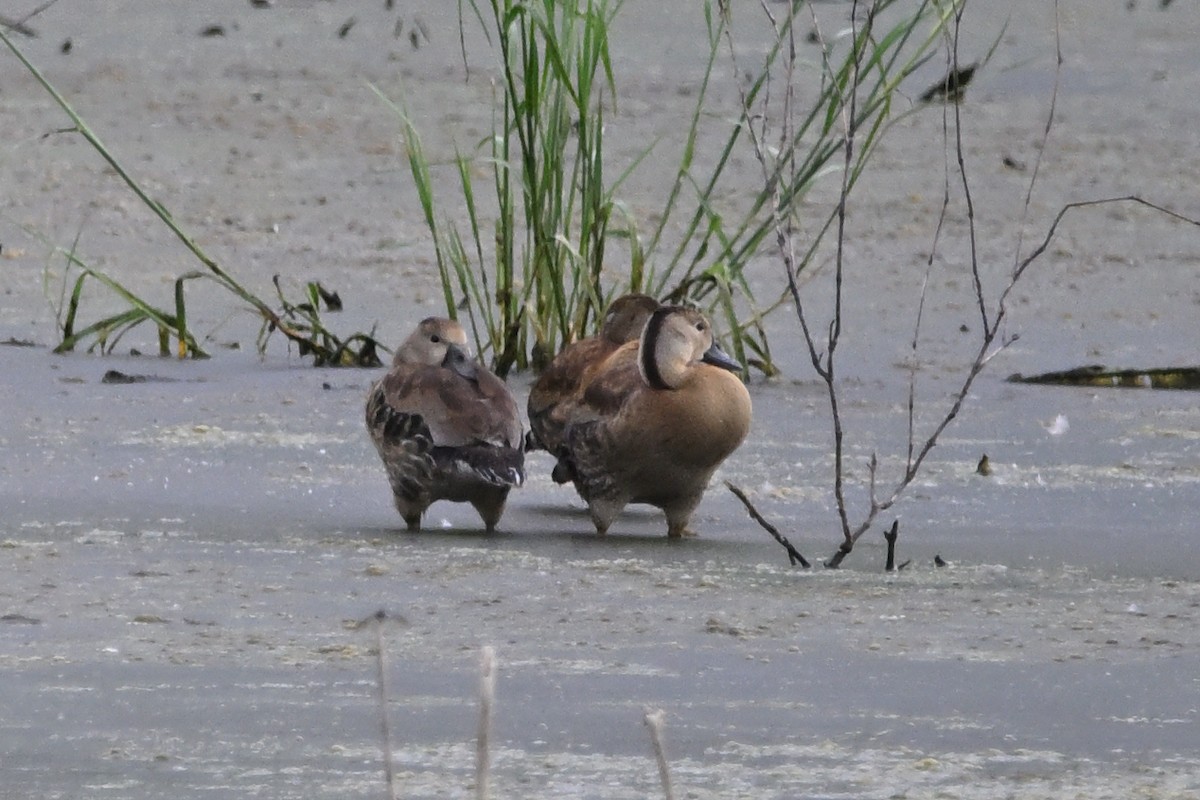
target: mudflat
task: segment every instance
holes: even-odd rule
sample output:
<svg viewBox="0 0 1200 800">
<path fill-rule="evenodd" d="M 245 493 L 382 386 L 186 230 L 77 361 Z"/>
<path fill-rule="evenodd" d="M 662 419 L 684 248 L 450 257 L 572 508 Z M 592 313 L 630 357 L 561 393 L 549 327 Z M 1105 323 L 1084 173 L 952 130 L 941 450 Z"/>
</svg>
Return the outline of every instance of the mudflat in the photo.
<svg viewBox="0 0 1200 800">
<path fill-rule="evenodd" d="M 165 307 L 176 277 L 199 266 L 78 135 L 7 49 L 0 87 L 0 283 L 0 510 L 0 797 L 378 797 L 383 791 L 374 627 L 358 625 L 381 607 L 399 796 L 472 797 L 479 648 L 494 645 L 500 663 L 491 751 L 495 797 L 637 799 L 661 795 L 643 712 L 660 707 L 678 797 L 1200 797 L 1200 584 L 1194 513 L 1200 506 L 1200 402 L 1194 392 L 1016 386 L 1003 378 L 1099 362 L 1115 368 L 1195 365 L 1200 344 L 1198 228 L 1130 203 L 1073 211 L 1011 297 L 1007 332 L 1020 338 L 992 360 L 916 482 L 838 570 L 797 569 L 719 482 L 731 479 L 815 563 L 837 547 L 828 407 L 787 307 L 768 319 L 783 377 L 752 382 L 755 422 L 748 441 L 724 466 L 696 516 L 697 539 L 670 543 L 660 514 L 634 507 L 598 540 L 574 492 L 550 482 L 550 459 L 531 454 L 529 483 L 513 495 L 499 535 L 484 536 L 470 507 L 436 505 L 422 534 L 405 534 L 360 418 L 373 371 L 314 369 L 277 339 L 256 355 L 257 320 L 225 293 L 200 281 L 189 287 L 189 314 L 215 357 L 197 363 L 127 354 L 154 351 L 151 331 L 135 331 L 113 356 L 53 355 L 65 248 Z M 433 252 L 404 160 L 399 122 L 369 86 L 404 102 L 433 156 L 446 160 L 489 133 L 492 55 L 481 37 L 467 38 L 467 81 L 454 3 L 132 3 L 55 4 L 28 22 L 39 36 L 14 39 L 119 158 L 202 246 L 262 297 L 315 279 L 340 292 L 346 309 L 328 321 L 396 345 L 417 319 L 442 311 Z M 1200 11 L 1181 3 L 1059 4 L 1062 60 L 1054 124 L 1042 147 L 1055 73 L 1055 9 L 1044 2 L 972 6 L 963 19 L 962 59 L 974 60 L 1000 41 L 962 105 L 982 278 L 991 299 L 1067 202 L 1133 194 L 1197 219 Z M 872 452 L 884 487 L 903 470 L 914 320 L 947 179 L 941 110 L 906 116 L 886 137 L 849 209 L 846 333 L 841 356 L 852 499 L 861 507 Z M 616 165 L 658 140 L 622 198 L 638 213 L 652 214 L 679 161 L 674 133 L 690 113 L 705 53 L 700 9 L 674 2 L 626 5 L 612 42 L 620 96 L 607 125 Z M 942 414 L 979 335 L 963 213 L 954 206 L 931 271 L 916 371 L 919 433 Z M 749 268 L 761 298 L 783 289 L 782 268 L 767 250 Z M 902 572 L 884 573 L 882 528 L 898 517 Z M 736 113 L 736 79 L 728 73 L 713 93 L 713 117 Z M 728 203 L 755 189 L 756 164 L 746 151 Z M 83 305 L 92 320 L 121 306 L 95 286 Z M 827 33 L 845 26 L 845 5 L 816 5 Z M 812 189 L 814 221 L 837 195 L 833 179 Z M 758 9 L 735 9 L 751 54 Z M 945 67 L 931 61 L 909 92 L 914 99 Z M 804 289 L 820 299 L 831 274 L 823 265 Z M 450 204 L 456 178 L 448 165 L 436 185 Z M 110 369 L 141 380 L 106 383 Z M 522 400 L 530 377 L 512 379 Z"/>
</svg>

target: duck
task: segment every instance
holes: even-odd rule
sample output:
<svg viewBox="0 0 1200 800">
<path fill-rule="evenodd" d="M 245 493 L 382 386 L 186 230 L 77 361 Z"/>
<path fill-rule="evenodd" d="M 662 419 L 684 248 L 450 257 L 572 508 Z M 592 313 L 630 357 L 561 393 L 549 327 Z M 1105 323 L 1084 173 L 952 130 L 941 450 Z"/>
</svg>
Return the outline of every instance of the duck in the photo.
<svg viewBox="0 0 1200 800">
<path fill-rule="evenodd" d="M 626 293 L 608 305 L 599 334 L 572 343 L 562 350 L 539 376 L 531 388 L 527 404 L 530 432 L 526 440 L 526 450 L 543 449 L 555 454 L 562 444 L 566 420 L 591 377 L 611 355 L 623 345 L 637 341 L 650 316 L 661 305 L 652 296 L 639 293 Z"/>
<path fill-rule="evenodd" d="M 627 503 L 646 503 L 665 511 L 668 538 L 676 539 L 695 535 L 688 524 L 715 470 L 740 446 L 749 433 L 752 414 L 750 395 L 739 376 L 742 367 L 719 347 L 706 316 L 692 307 L 662 306 L 651 314 L 639 339 L 616 350 L 590 380 L 566 423 L 555 474 L 572 482 L 588 509 L 597 534 L 604 535 Z"/>
<path fill-rule="evenodd" d="M 410 532 L 420 531 L 422 518 L 429 506 L 439 500 L 470 503 L 479 514 L 488 533 L 494 532 L 503 514 L 510 490 L 524 482 L 523 426 L 518 405 L 507 384 L 473 358 L 465 330 L 457 321 L 431 316 L 423 320 L 396 351 L 389 371 L 369 388 L 365 410 L 366 428 L 387 472 L 396 507 Z"/>
</svg>

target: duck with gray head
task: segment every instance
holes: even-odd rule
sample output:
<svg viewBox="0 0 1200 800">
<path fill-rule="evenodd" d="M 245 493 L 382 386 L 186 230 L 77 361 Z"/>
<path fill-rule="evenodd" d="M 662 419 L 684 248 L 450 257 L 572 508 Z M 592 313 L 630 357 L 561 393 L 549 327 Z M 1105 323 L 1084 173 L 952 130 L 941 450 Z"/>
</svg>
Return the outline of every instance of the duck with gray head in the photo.
<svg viewBox="0 0 1200 800">
<path fill-rule="evenodd" d="M 367 396 L 365 415 L 367 429 L 387 471 L 396 507 L 411 531 L 420 531 L 422 515 L 434 501 L 469 502 L 478 511 L 488 532 L 492 532 L 502 516 L 510 490 L 524 481 L 523 431 L 517 403 L 505 383 L 473 359 L 465 331 L 455 320 L 432 317 L 423 320 L 397 351 L 388 374 L 373 384 Z"/>
<path fill-rule="evenodd" d="M 629 293 L 617 298 L 607 308 L 599 334 L 570 344 L 559 353 L 532 386 L 527 404 L 530 432 L 526 439 L 528 450 L 543 449 L 556 454 L 563 441 L 563 430 L 573 408 L 581 399 L 583 389 L 608 357 L 626 343 L 637 341 L 649 317 L 660 305 L 655 299 L 645 294 Z"/>
<path fill-rule="evenodd" d="M 598 534 L 605 534 L 615 518 L 628 503 L 645 503 L 664 509 L 670 538 L 694 535 L 687 525 L 714 471 L 747 437 L 751 419 L 751 401 L 746 387 L 735 373 L 741 367 L 718 347 L 706 318 L 696 309 L 669 305 L 653 312 L 638 342 L 627 344 L 614 353 L 591 379 L 567 423 L 556 469 L 557 480 L 571 480 L 587 504 Z"/>
</svg>

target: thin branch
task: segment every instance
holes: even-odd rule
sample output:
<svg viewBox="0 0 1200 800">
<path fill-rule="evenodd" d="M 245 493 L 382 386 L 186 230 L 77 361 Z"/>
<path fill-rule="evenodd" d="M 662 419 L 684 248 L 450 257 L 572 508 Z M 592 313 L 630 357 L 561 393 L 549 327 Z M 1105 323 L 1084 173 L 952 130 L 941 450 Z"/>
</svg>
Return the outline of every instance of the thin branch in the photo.
<svg viewBox="0 0 1200 800">
<path fill-rule="evenodd" d="M 809 327 L 808 319 L 797 281 L 796 266 L 791 246 L 785 234 L 790 232 L 790 227 L 786 232 L 780 230 L 776 218 L 777 244 L 784 262 L 788 285 L 788 291 L 791 295 L 812 365 L 815 372 L 824 382 L 830 380 L 823 365 L 823 354 L 818 348 L 812 332 Z M 824 95 L 826 80 L 832 85 L 835 81 L 834 71 L 830 60 L 830 48 L 824 36 L 814 7 L 809 2 L 808 7 L 812 22 L 814 34 L 821 52 L 822 69 L 821 74 L 821 94 Z M 837 208 L 826 220 L 824 231 L 833 222 L 837 215 Z"/>
<path fill-rule="evenodd" d="M 1055 22 L 1054 32 L 1055 36 L 1055 75 L 1047 117 L 1040 144 L 1036 151 L 1033 168 L 1024 201 L 1018 229 L 1017 245 L 1014 252 L 1014 273 L 1017 271 L 1024 241 L 1025 225 L 1028 217 L 1033 192 L 1037 182 L 1043 158 L 1055 118 L 1059 85 L 1059 78 L 1064 62 L 1061 46 L 1061 36 L 1058 0 L 1054 0 Z"/>
<path fill-rule="evenodd" d="M 726 480 L 725 485 L 743 504 L 750 516 L 774 538 L 779 544 L 783 546 L 788 554 L 790 565 L 794 566 L 798 563 L 804 568 L 809 569 L 811 565 L 802 555 L 778 529 L 764 518 L 741 489 L 730 481 Z"/>
<path fill-rule="evenodd" d="M 909 370 L 909 388 L 907 410 L 907 440 L 906 469 L 912 469 L 915 441 L 915 411 L 916 377 L 919 365 L 919 342 L 930 278 L 937 251 L 950 203 L 949 114 L 949 105 L 944 104 L 942 115 L 943 159 L 943 196 L 925 268 L 912 337 Z M 952 74 L 955 48 L 947 46 L 947 75 Z"/>
<path fill-rule="evenodd" d="M 4 27 L 29 38 L 37 38 L 37 34 L 36 30 L 25 24 L 23 21 L 11 18 L 4 15 L 0 15 L 0 27 Z"/>
<path fill-rule="evenodd" d="M 852 545 L 853 541 L 845 496 L 844 433 L 835 378 L 835 352 L 839 341 L 842 326 L 846 208 L 851 185 L 856 128 L 856 108 L 860 77 L 861 57 L 858 49 L 870 38 L 875 16 L 876 5 L 870 5 L 861 34 L 857 26 L 858 0 L 854 0 L 851 7 L 851 19 L 852 75 L 848 99 L 843 96 L 840 106 L 843 120 L 844 138 L 843 148 L 844 160 L 842 183 L 837 206 L 837 224 L 835 262 L 834 312 L 826 351 L 824 380 L 827 388 L 834 433 L 834 489 L 838 515 L 844 538 L 844 545 Z"/>
<path fill-rule="evenodd" d="M 985 332 L 979 348 L 949 409 L 924 441 L 902 476 L 885 500 L 873 500 L 863 520 L 851 533 L 848 543 L 853 544 L 867 531 L 878 515 L 892 507 L 918 474 L 926 458 L 936 445 L 944 431 L 957 416 L 965 403 L 975 380 L 995 355 L 1010 346 L 1018 337 L 1014 335 L 1002 340 L 997 344 L 998 333 L 1006 315 L 1006 300 L 1027 268 L 1046 250 L 1053 239 L 1061 222 L 1067 213 L 1075 209 L 1125 202 L 1138 204 L 1190 225 L 1200 228 L 1200 219 L 1193 219 L 1168 208 L 1135 195 L 1116 197 L 1070 203 L 1059 211 L 1042 241 L 1028 257 L 1021 262 L 997 304 L 990 328 Z M 828 564 L 835 566 L 849 553 L 845 541 Z"/>
<path fill-rule="evenodd" d="M 984 331 L 989 330 L 989 322 L 985 296 L 979 266 L 975 212 L 968 174 L 962 135 L 961 103 L 953 103 L 955 126 L 955 152 L 965 200 L 967 213 L 971 271 L 977 306 L 981 319 L 981 326 Z M 960 5 L 955 14 L 951 53 L 952 63 L 952 75 L 959 70 L 958 50 L 961 19 L 964 8 Z"/>
<path fill-rule="evenodd" d="M 59 0 L 47 0 L 19 19 L 13 19 L 0 14 L 0 25 L 30 38 L 37 38 L 38 35 L 36 30 L 27 25 L 30 20 L 39 15 L 57 2 Z"/>
</svg>

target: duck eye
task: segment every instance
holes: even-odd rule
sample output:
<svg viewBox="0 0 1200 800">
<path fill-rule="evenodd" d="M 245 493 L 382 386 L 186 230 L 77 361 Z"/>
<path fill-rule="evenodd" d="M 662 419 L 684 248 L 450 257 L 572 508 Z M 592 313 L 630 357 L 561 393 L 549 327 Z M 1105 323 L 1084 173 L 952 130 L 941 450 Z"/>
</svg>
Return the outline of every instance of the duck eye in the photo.
<svg viewBox="0 0 1200 800">
<path fill-rule="evenodd" d="M 440 335 L 435 334 L 430 337 L 431 343 L 439 343 L 442 341 Z"/>
<path fill-rule="evenodd" d="M 707 327 L 704 322 L 700 322 L 696 324 L 696 329 L 701 332 L 705 331 Z"/>
</svg>

